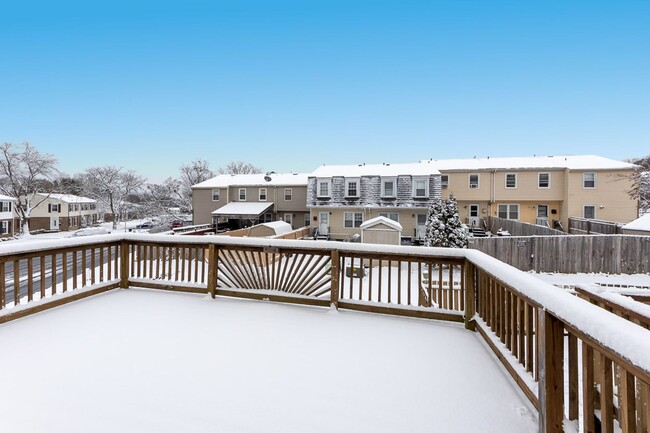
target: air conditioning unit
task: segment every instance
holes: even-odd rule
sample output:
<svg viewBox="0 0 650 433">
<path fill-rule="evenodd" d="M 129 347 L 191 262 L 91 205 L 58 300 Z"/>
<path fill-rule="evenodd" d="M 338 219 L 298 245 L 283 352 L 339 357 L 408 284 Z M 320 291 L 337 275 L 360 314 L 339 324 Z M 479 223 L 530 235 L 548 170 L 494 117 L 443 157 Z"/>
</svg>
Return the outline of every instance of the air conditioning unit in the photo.
<svg viewBox="0 0 650 433">
<path fill-rule="evenodd" d="M 474 189 L 479 187 L 478 186 L 477 184 L 470 184 L 470 189 Z"/>
</svg>

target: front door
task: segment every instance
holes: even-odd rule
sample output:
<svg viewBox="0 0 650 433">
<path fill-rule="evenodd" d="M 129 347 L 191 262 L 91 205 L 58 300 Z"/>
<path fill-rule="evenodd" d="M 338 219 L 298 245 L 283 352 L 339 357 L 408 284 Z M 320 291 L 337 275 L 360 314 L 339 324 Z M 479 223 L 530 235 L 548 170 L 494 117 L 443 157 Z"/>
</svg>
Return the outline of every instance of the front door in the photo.
<svg viewBox="0 0 650 433">
<path fill-rule="evenodd" d="M 416 239 L 421 240 L 425 239 L 426 227 L 426 223 L 427 215 L 425 214 L 417 214 L 416 236 Z"/>
<path fill-rule="evenodd" d="M 537 213 L 536 224 L 539 225 L 548 226 L 548 205 L 538 205 L 537 208 Z"/>
<path fill-rule="evenodd" d="M 470 204 L 469 207 L 469 216 L 468 221 L 470 228 L 478 227 L 479 225 L 479 205 L 477 204 Z"/>
<path fill-rule="evenodd" d="M 53 230 L 59 230 L 58 217 L 51 217 L 51 222 L 50 229 Z"/>
<path fill-rule="evenodd" d="M 320 212 L 319 215 L 319 234 L 324 235 L 328 235 L 329 231 L 329 212 Z"/>
</svg>

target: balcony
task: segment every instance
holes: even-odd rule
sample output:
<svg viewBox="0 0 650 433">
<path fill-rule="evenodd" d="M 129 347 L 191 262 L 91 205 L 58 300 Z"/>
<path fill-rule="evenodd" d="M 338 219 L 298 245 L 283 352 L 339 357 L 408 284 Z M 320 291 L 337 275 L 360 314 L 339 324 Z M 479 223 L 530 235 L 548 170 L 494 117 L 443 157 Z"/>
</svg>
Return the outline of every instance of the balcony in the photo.
<svg viewBox="0 0 650 433">
<path fill-rule="evenodd" d="M 0 324 L 0 339 L 4 375 L 0 414 L 8 431 L 405 431 L 446 431 L 545 432 L 582 431 L 648 431 L 648 388 L 650 365 L 650 332 L 644 327 L 569 293 L 539 281 L 477 251 L 374 246 L 329 242 L 128 235 L 113 235 L 86 239 L 24 245 L 3 245 L 0 254 Z M 244 299 L 269 300 L 274 303 L 248 302 Z M 67 304 L 44 314 L 32 314 Z"/>
</svg>

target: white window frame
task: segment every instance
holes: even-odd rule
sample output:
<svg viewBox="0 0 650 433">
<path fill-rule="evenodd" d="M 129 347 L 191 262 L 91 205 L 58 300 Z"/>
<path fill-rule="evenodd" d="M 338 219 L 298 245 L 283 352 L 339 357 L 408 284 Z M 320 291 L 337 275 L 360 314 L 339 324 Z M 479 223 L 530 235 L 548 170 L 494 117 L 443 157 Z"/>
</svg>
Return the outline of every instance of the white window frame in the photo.
<svg viewBox="0 0 650 433">
<path fill-rule="evenodd" d="M 596 215 L 597 209 L 597 205 L 590 204 L 588 205 L 583 205 L 583 211 L 582 215 L 584 219 L 597 219 L 597 213 Z M 593 208 L 593 216 L 592 218 L 588 218 L 586 215 L 586 208 Z"/>
<path fill-rule="evenodd" d="M 324 197 L 326 198 L 331 197 L 331 190 L 332 185 L 331 178 L 318 178 L 317 181 L 317 197 Z M 323 184 L 327 184 L 327 193 L 324 195 L 321 187 Z"/>
<path fill-rule="evenodd" d="M 413 177 L 412 180 L 412 197 L 415 198 L 428 198 L 429 196 L 429 177 Z M 417 186 L 416 186 L 418 182 L 424 182 L 424 195 L 417 195 Z"/>
<path fill-rule="evenodd" d="M 549 172 L 539 172 L 538 175 L 538 188 L 541 189 L 550 189 L 551 187 L 551 173 Z M 541 183 L 541 177 L 542 175 L 546 175 L 548 177 L 547 182 L 547 186 L 542 186 Z"/>
<path fill-rule="evenodd" d="M 305 221 L 303 222 L 305 223 L 304 225 L 305 227 L 309 227 L 311 224 L 311 215 L 308 213 L 307 212 L 304 216 Z"/>
<path fill-rule="evenodd" d="M 449 185 L 449 175 L 441 175 L 441 189 L 448 189 Z"/>
<path fill-rule="evenodd" d="M 212 201 L 220 201 L 220 189 L 212 189 Z"/>
<path fill-rule="evenodd" d="M 0 234 L 8 234 L 9 232 L 9 230 L 8 221 L 0 221 Z"/>
<path fill-rule="evenodd" d="M 513 203 L 501 203 L 497 204 L 497 217 L 501 218 L 505 219 L 518 221 L 519 220 L 521 215 L 520 213 L 521 209 L 519 204 Z M 501 206 L 506 206 L 506 217 L 504 218 L 501 215 L 501 209 L 500 211 Z M 517 218 L 512 218 L 512 207 L 516 207 Z"/>
<path fill-rule="evenodd" d="M 549 218 L 550 210 L 550 206 L 545 204 L 538 204 L 536 208 L 536 218 L 546 218 L 548 219 Z M 546 216 L 542 217 L 539 215 L 540 208 L 546 208 Z"/>
<path fill-rule="evenodd" d="M 345 197 L 357 198 L 360 197 L 360 179 L 358 178 L 346 178 L 345 183 Z M 350 184 L 356 184 L 356 195 L 350 194 L 349 192 L 349 188 Z"/>
<path fill-rule="evenodd" d="M 517 189 L 517 173 L 509 172 L 511 173 L 505 173 L 505 175 L 504 179 L 505 183 L 504 185 L 506 189 Z M 508 177 L 510 176 L 514 177 L 514 186 L 509 186 L 508 183 Z"/>
<path fill-rule="evenodd" d="M 387 218 L 399 223 L 399 213 L 395 212 L 380 212 L 379 215 Z M 397 218 L 392 218 L 391 216 L 395 216 Z"/>
<path fill-rule="evenodd" d="M 11 207 L 12 202 L 8 201 L 4 201 L 2 202 L 1 203 L 1 212 L 11 212 L 11 211 L 12 205 Z"/>
<path fill-rule="evenodd" d="M 344 212 L 343 219 L 344 227 L 347 228 L 359 228 L 363 223 L 363 213 L 361 212 Z M 358 222 L 356 217 L 359 215 L 361 216 L 361 220 L 359 221 Z M 351 225 L 348 225 L 348 216 L 350 216 L 350 219 Z"/>
<path fill-rule="evenodd" d="M 397 177 L 382 177 L 381 180 L 381 197 L 384 198 L 395 198 L 396 196 L 397 182 Z M 386 193 L 386 183 L 388 182 L 392 183 L 392 187 L 393 191 L 390 195 Z"/>
<path fill-rule="evenodd" d="M 267 201 L 268 197 L 268 193 L 267 188 L 259 188 L 258 195 L 259 201 L 262 202 Z"/>
<path fill-rule="evenodd" d="M 471 189 L 479 189 L 480 187 L 480 173 L 469 173 L 468 176 L 468 188 Z M 473 186 L 472 181 L 472 176 L 476 176 L 476 182 L 475 186 Z"/>
<path fill-rule="evenodd" d="M 285 188 L 284 191 L 284 200 L 287 201 L 292 201 L 292 188 Z"/>
<path fill-rule="evenodd" d="M 50 206 L 50 213 L 60 213 L 60 204 L 56 204 L 52 203 Z"/>
<path fill-rule="evenodd" d="M 284 222 L 286 222 L 292 225 L 293 223 L 293 215 L 290 213 L 285 213 L 283 218 Z"/>
<path fill-rule="evenodd" d="M 238 191 L 238 201 L 246 201 L 247 197 L 247 195 L 246 188 L 239 188 Z M 242 191 L 243 193 L 243 199 L 242 196 Z"/>
<path fill-rule="evenodd" d="M 582 178 L 583 188 L 586 189 L 595 189 L 597 184 L 597 176 L 595 172 L 583 172 Z M 587 178 L 586 180 L 587 175 L 593 175 L 593 186 L 586 186 Z"/>
</svg>

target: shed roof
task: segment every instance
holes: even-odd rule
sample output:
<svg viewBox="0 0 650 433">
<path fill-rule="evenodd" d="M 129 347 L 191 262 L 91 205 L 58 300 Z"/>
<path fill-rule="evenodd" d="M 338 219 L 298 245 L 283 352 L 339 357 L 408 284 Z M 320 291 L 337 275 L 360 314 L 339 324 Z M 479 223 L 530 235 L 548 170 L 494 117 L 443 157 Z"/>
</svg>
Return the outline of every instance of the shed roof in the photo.
<svg viewBox="0 0 650 433">
<path fill-rule="evenodd" d="M 257 218 L 267 210 L 273 206 L 273 202 L 231 202 L 216 210 L 211 213 L 213 216 L 217 216 L 237 218 Z"/>
<path fill-rule="evenodd" d="M 646 231 L 650 232 L 650 214 L 645 214 L 639 218 L 621 227 L 626 230 Z"/>
<path fill-rule="evenodd" d="M 292 228 L 291 224 L 288 223 L 284 221 L 272 221 L 274 222 L 270 222 L 259 224 L 260 226 L 264 226 L 270 228 L 274 231 L 276 235 L 279 235 L 291 232 Z"/>
<path fill-rule="evenodd" d="M 400 223 L 386 217 L 380 216 L 368 220 L 361 224 L 360 228 L 363 230 L 382 224 L 387 226 L 397 231 L 402 231 L 402 227 Z"/>
</svg>

